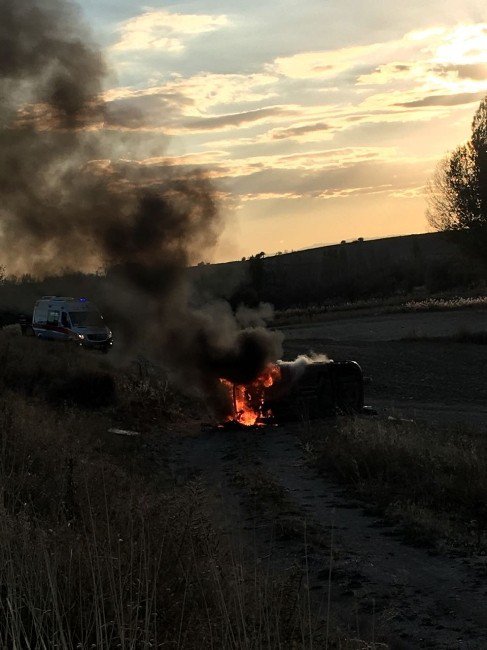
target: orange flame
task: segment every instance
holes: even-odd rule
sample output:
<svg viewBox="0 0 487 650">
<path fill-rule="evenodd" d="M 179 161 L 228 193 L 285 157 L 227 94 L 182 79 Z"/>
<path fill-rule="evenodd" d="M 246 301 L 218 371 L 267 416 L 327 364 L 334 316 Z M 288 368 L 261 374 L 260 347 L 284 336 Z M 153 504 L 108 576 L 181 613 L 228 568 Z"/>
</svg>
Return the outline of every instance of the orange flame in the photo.
<svg viewBox="0 0 487 650">
<path fill-rule="evenodd" d="M 278 365 L 274 364 L 269 364 L 259 376 L 251 383 L 244 385 L 240 385 L 234 384 L 224 379 L 220 380 L 230 392 L 233 404 L 233 414 L 227 417 L 227 421 L 235 421 L 243 425 L 248 426 L 256 425 L 260 426 L 264 425 L 263 419 L 268 417 L 272 414 L 268 411 L 264 413 L 265 397 L 265 391 L 281 378 L 281 371 Z"/>
</svg>

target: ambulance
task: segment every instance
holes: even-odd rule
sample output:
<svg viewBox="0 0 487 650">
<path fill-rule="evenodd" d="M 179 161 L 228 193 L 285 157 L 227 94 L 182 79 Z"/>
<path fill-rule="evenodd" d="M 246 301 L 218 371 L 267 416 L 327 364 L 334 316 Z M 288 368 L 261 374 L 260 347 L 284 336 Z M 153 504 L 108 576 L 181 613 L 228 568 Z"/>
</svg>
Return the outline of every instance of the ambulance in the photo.
<svg viewBox="0 0 487 650">
<path fill-rule="evenodd" d="M 113 344 L 112 332 L 106 325 L 100 312 L 94 303 L 85 298 L 79 298 L 55 296 L 44 296 L 35 303 L 32 320 L 32 330 L 37 338 L 74 342 L 83 347 L 101 350 L 107 352 Z"/>
</svg>

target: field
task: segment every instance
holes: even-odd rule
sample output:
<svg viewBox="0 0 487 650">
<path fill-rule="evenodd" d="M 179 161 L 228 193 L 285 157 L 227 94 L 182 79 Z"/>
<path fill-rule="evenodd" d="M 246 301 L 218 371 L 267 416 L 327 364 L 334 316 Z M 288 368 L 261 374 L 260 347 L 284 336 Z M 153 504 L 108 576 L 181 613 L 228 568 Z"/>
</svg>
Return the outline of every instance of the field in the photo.
<svg viewBox="0 0 487 650">
<path fill-rule="evenodd" d="M 487 347 L 481 344 L 487 328 L 487 310 L 481 309 L 456 310 L 368 315 L 348 318 L 346 314 L 331 314 L 317 324 L 284 326 L 286 356 L 291 359 L 297 354 L 311 350 L 317 353 L 325 353 L 335 360 L 353 359 L 358 361 L 371 382 L 366 391 L 368 403 L 387 415 L 396 415 L 439 423 L 477 424 L 485 428 L 487 424 L 487 411 L 485 388 L 487 381 Z"/>
<path fill-rule="evenodd" d="M 484 609 L 487 542 L 487 411 L 485 404 L 487 349 L 474 334 L 485 332 L 485 310 L 471 309 L 352 316 L 347 312 L 325 314 L 322 321 L 284 326 L 286 357 L 313 350 L 337 359 L 356 359 L 372 381 L 366 387 L 366 402 L 377 409 L 377 416 L 311 421 L 253 431 L 232 432 L 203 428 L 205 406 L 174 391 L 163 372 L 144 362 L 115 367 L 107 356 L 19 337 L 12 327 L 0 333 L 2 537 L 0 644 L 4 647 L 313 648 L 485 648 L 487 641 Z M 112 430 L 131 430 L 139 435 L 121 435 Z"/>
</svg>

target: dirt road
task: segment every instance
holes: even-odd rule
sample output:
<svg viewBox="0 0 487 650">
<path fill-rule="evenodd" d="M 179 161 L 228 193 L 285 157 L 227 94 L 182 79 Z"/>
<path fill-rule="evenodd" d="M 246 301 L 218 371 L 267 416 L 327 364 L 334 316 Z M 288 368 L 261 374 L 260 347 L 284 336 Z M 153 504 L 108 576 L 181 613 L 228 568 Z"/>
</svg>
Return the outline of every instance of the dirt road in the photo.
<svg viewBox="0 0 487 650">
<path fill-rule="evenodd" d="M 178 481 L 197 477 L 214 496 L 215 518 L 222 530 L 268 570 L 284 575 L 298 568 L 306 576 L 310 589 L 312 609 L 322 620 L 326 620 L 329 599 L 331 616 L 350 637 L 384 642 L 391 648 L 466 648 L 478 650 L 487 647 L 486 583 L 469 560 L 429 555 L 427 551 L 406 546 L 395 535 L 395 530 L 366 515 L 333 481 L 321 478 L 309 467 L 306 447 L 302 445 L 294 427 L 266 428 L 263 432 L 222 432 L 200 433 L 195 429 L 192 436 L 174 435 L 171 447 L 172 469 Z"/>
</svg>

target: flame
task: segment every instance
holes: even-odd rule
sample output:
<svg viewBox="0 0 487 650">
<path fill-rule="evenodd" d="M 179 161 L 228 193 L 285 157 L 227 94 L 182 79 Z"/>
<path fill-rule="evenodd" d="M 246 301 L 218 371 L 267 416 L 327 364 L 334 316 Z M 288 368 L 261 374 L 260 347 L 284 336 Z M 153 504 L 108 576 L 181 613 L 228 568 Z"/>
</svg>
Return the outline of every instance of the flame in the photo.
<svg viewBox="0 0 487 650">
<path fill-rule="evenodd" d="M 253 382 L 243 385 L 234 384 L 225 379 L 220 380 L 230 393 L 233 404 L 233 414 L 228 416 L 227 421 L 234 421 L 245 426 L 253 426 L 251 425 L 264 426 L 263 420 L 272 414 L 268 411 L 264 411 L 265 403 L 265 391 L 281 378 L 281 371 L 278 365 L 274 364 L 269 364 L 264 370 Z"/>
</svg>

